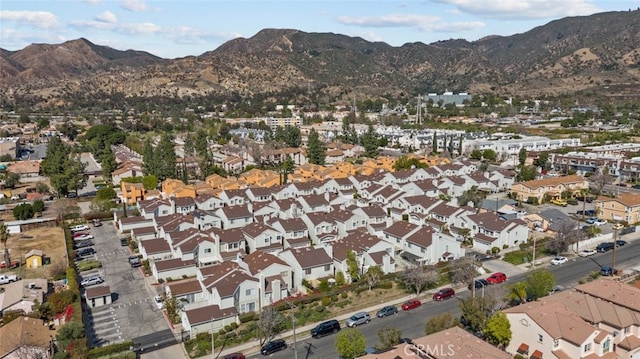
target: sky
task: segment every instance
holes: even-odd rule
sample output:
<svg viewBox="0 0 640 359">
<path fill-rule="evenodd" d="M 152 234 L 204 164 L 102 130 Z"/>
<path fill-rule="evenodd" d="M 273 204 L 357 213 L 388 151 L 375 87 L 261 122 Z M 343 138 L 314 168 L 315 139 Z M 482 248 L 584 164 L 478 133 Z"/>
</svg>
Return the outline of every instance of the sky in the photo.
<svg viewBox="0 0 640 359">
<path fill-rule="evenodd" d="M 10 0 L 0 0 L 0 48 L 12 51 L 19 50 L 33 43 L 56 44 L 83 37 L 98 45 L 108 46 L 118 50 L 142 50 L 164 58 L 176 58 L 201 54 L 215 49 L 227 41 L 239 37 L 250 38 L 264 28 L 294 29 L 306 32 L 328 32 L 361 37 L 369 41 L 381 41 L 393 46 L 416 42 L 431 43 L 442 40 L 463 39 L 474 41 L 489 35 L 511 35 L 524 32 L 554 20 L 570 16 L 580 16 L 609 11 L 626 11 L 640 7 L 640 0 L 380 0 L 291 0 L 287 1 L 269 0 Z"/>
</svg>

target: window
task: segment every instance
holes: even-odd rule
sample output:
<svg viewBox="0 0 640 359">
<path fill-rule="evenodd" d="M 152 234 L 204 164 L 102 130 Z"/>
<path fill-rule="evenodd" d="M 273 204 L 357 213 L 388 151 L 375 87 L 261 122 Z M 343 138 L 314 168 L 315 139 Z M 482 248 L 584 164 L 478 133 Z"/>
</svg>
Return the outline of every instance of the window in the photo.
<svg viewBox="0 0 640 359">
<path fill-rule="evenodd" d="M 248 296 L 254 295 L 253 294 L 253 288 L 249 288 L 251 289 L 247 289 L 245 292 L 245 295 Z"/>
<path fill-rule="evenodd" d="M 559 341 L 558 339 L 554 339 L 554 348 L 557 348 L 559 345 Z"/>
<path fill-rule="evenodd" d="M 204 251 L 204 253 L 211 253 L 212 251 L 212 249 L 210 248 L 205 248 Z"/>
<path fill-rule="evenodd" d="M 538 334 L 538 342 L 541 343 L 543 342 L 543 336 L 542 334 Z"/>
<path fill-rule="evenodd" d="M 329 271 L 330 269 L 330 265 L 325 265 L 324 267 L 324 271 Z"/>
<path fill-rule="evenodd" d="M 311 274 L 311 270 L 310 268 L 306 268 L 305 271 L 305 275 L 309 275 Z"/>
<path fill-rule="evenodd" d="M 584 345 L 584 352 L 587 352 L 591 350 L 591 343 L 588 343 Z"/>
<path fill-rule="evenodd" d="M 630 327 L 626 327 L 623 329 L 623 333 L 625 334 L 628 334 L 630 331 Z"/>
<path fill-rule="evenodd" d="M 610 350 L 610 340 L 608 339 L 603 343 L 602 348 L 603 353 L 609 352 Z"/>
</svg>

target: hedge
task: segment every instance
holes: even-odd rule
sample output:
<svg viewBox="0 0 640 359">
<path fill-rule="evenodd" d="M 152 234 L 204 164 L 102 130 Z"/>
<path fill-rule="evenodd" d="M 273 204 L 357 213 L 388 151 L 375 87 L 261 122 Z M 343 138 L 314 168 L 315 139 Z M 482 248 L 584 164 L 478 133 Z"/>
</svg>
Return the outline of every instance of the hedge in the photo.
<svg viewBox="0 0 640 359">
<path fill-rule="evenodd" d="M 125 342 L 102 347 L 91 349 L 88 354 L 88 359 L 96 359 L 107 355 L 119 353 L 129 351 L 134 345 L 133 341 L 129 341 Z"/>
</svg>

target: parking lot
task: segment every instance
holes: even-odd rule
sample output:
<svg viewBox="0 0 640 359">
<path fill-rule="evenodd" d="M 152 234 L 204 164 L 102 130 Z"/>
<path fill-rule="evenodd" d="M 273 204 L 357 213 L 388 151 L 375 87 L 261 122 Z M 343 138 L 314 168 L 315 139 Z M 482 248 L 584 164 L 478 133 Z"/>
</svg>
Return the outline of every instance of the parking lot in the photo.
<svg viewBox="0 0 640 359">
<path fill-rule="evenodd" d="M 548 209 L 556 209 L 568 215 L 572 218 L 578 220 L 582 219 L 581 216 L 576 214 L 578 211 L 587 210 L 595 210 L 594 203 L 586 203 L 586 206 L 583 201 L 578 201 L 578 205 L 572 205 L 570 204 L 565 207 L 548 203 L 536 206 L 524 204 L 524 209 L 529 213 L 538 213 L 544 211 Z M 613 231 L 612 223 L 608 222 L 606 224 L 599 226 L 602 234 L 612 233 Z M 580 226 L 589 225 L 585 222 L 590 216 L 584 216 L 584 221 L 580 221 Z"/>
<path fill-rule="evenodd" d="M 87 259 L 98 259 L 103 267 L 80 273 L 82 279 L 95 274 L 100 274 L 105 281 L 99 285 L 109 286 L 112 294 L 112 304 L 104 306 L 86 309 L 84 317 L 89 343 L 94 347 L 99 347 L 135 339 L 135 338 L 167 330 L 169 326 L 161 310 L 157 309 L 153 302 L 153 297 L 157 294 L 156 289 L 147 285 L 142 272 L 140 268 L 132 268 L 128 262 L 129 248 L 121 246 L 115 230 L 110 222 L 105 222 L 101 227 L 94 227 L 90 225 L 90 231 L 93 236 L 94 248 L 96 253 Z"/>
</svg>

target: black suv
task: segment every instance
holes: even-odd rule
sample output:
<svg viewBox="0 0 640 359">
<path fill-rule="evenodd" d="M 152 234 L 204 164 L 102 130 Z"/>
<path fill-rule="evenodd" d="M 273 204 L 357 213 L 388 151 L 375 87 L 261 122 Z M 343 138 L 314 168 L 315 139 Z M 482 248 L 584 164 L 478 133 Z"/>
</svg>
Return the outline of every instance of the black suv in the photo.
<svg viewBox="0 0 640 359">
<path fill-rule="evenodd" d="M 603 242 L 605 243 L 600 243 L 596 248 L 597 251 L 600 252 L 606 252 L 610 250 L 614 249 L 614 243 L 612 242 Z"/>
<path fill-rule="evenodd" d="M 319 338 L 340 331 L 340 323 L 336 320 L 330 320 L 325 322 L 321 323 L 311 330 L 311 336 L 314 338 Z"/>
<path fill-rule="evenodd" d="M 95 254 L 95 250 L 92 248 L 83 248 L 76 251 L 76 256 L 83 257 L 81 256 L 86 256 Z"/>
<path fill-rule="evenodd" d="M 261 349 L 261 354 L 264 355 L 268 355 L 287 348 L 287 345 L 284 339 L 276 339 L 265 344 Z"/>
</svg>

